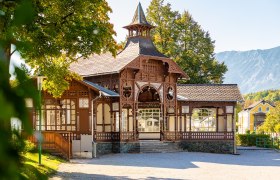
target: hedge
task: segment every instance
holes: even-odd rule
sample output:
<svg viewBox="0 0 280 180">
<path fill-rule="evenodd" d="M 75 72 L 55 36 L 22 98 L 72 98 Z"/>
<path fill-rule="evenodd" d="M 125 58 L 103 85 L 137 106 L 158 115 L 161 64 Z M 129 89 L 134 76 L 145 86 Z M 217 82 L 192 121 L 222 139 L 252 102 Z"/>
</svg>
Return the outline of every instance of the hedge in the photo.
<svg viewBox="0 0 280 180">
<path fill-rule="evenodd" d="M 261 134 L 237 134 L 236 137 L 236 141 L 237 145 L 242 146 L 256 146 L 256 140 L 257 138 L 261 138 L 270 139 L 270 136 L 269 135 Z"/>
</svg>

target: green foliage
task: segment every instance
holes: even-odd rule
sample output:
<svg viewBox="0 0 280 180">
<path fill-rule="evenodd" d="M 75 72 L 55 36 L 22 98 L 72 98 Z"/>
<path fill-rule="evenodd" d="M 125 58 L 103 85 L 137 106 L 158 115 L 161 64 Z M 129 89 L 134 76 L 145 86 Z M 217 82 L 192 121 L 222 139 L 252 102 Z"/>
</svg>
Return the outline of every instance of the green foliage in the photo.
<svg viewBox="0 0 280 180">
<path fill-rule="evenodd" d="M 244 97 L 245 101 L 249 101 L 251 100 L 252 102 L 261 101 L 259 100 L 264 100 L 272 102 L 280 101 L 280 90 L 264 90 L 266 91 L 261 91 L 253 93 L 246 94 Z"/>
<path fill-rule="evenodd" d="M 78 77 L 69 71 L 70 64 L 76 61 L 80 58 L 84 58 L 94 53 L 99 54 L 109 50 L 115 56 L 117 47 L 116 43 L 112 36 L 114 33 L 113 26 L 109 21 L 108 13 L 112 11 L 105 0 L 74 0 L 76 1 L 56 0 L 41 1 L 33 0 L 23 0 L 21 1 L 0 1 L 0 7 L 4 14 L 0 18 L 0 40 L 6 56 L 9 61 L 11 54 L 10 55 L 11 44 L 15 45 L 16 49 L 25 60 L 31 67 L 36 69 L 40 68 L 40 71 L 45 73 L 46 79 L 43 87 L 56 97 L 61 96 L 64 90 L 68 89 L 68 82 L 66 81 Z M 24 16 L 20 14 L 24 12 Z"/>
<path fill-rule="evenodd" d="M 147 13 L 147 20 L 154 25 L 157 26 L 151 33 L 153 40 L 154 43 L 158 50 L 166 55 L 171 57 L 175 54 L 176 48 L 176 29 L 174 28 L 174 24 L 179 14 L 177 11 L 173 11 L 171 10 L 171 6 L 170 4 L 164 5 L 164 0 L 152 0 L 148 8 Z"/>
<path fill-rule="evenodd" d="M 269 140 L 270 136 L 269 135 L 261 134 L 237 134 L 236 137 L 236 141 L 237 145 L 242 146 L 256 146 L 256 140 L 257 138 L 261 138 Z"/>
<path fill-rule="evenodd" d="M 276 126 L 274 128 L 274 129 L 276 133 L 280 133 L 280 123 L 276 124 Z"/>
<path fill-rule="evenodd" d="M 28 111 L 25 105 L 25 98 L 33 98 L 36 106 L 38 103 L 38 92 L 32 80 L 28 78 L 24 71 L 18 68 L 15 69 L 15 72 L 17 80 L 17 85 L 11 86 L 9 79 L 10 76 L 8 71 L 7 66 L 4 62 L 0 60 L 0 108 L 0 130 L 1 134 L 0 139 L 0 179 L 16 179 L 19 177 L 18 170 L 21 165 L 20 157 L 19 154 L 22 150 L 24 146 L 23 140 L 19 134 L 15 131 L 11 131 L 10 119 L 13 117 L 16 117 L 22 121 L 22 124 L 26 132 L 27 133 L 31 134 L 32 130 L 29 122 L 28 115 Z"/>
<path fill-rule="evenodd" d="M 25 146 L 24 145 L 23 153 L 30 152 L 35 152 L 36 149 L 37 151 L 36 145 L 30 141 L 29 140 L 25 140 L 24 142 Z"/>
<path fill-rule="evenodd" d="M 38 175 L 30 176 L 26 173 L 20 174 L 19 170 L 22 164 L 20 153 L 24 151 L 24 141 L 17 131 L 12 131 L 10 121 L 12 117 L 16 117 L 21 120 L 25 133 L 31 134 L 32 132 L 28 117 L 28 111 L 25 105 L 25 98 L 32 98 L 36 107 L 39 105 L 38 92 L 33 80 L 28 77 L 26 68 L 15 68 L 15 80 L 10 83 L 9 65 L 12 54 L 17 50 L 21 55 L 32 68 L 38 69 L 47 76 L 43 87 L 56 97 L 61 95 L 68 85 L 67 81 L 78 76 L 72 73 L 68 70 L 71 63 L 77 61 L 78 58 L 86 57 L 93 53 L 99 54 L 105 51 L 110 51 L 114 56 L 116 53 L 116 43 L 111 35 L 115 34 L 113 27 L 109 22 L 108 12 L 112 11 L 105 0 L 83 0 L 69 1 L 51 0 L 47 1 L 29 0 L 16 0 L 14 1 L 0 1 L 0 108 L 0 130 L 1 134 L 0 139 L 0 179 L 20 179 L 25 177 L 32 179 L 39 179 Z M 15 45 L 15 50 L 11 52 L 11 45 Z M 30 169 L 31 173 L 39 167 Z M 28 144 L 26 149 L 33 149 Z M 23 167 L 28 169 L 29 163 Z"/>
<path fill-rule="evenodd" d="M 27 153 L 23 155 L 23 165 L 20 169 L 20 172 L 22 176 L 26 179 L 30 179 L 34 180 L 41 179 L 48 179 L 48 178 L 51 174 L 55 173 L 58 168 L 58 165 L 63 162 L 65 161 L 61 159 L 50 155 L 48 154 L 43 154 L 42 157 L 42 166 L 38 165 L 38 153 Z"/>
<path fill-rule="evenodd" d="M 273 107 L 267 114 L 266 118 L 264 122 L 258 129 L 258 131 L 261 131 L 269 133 L 275 133 L 275 132 L 279 133 L 280 131 L 280 102 L 276 102 L 275 105 L 276 105 L 274 109 Z"/>
<path fill-rule="evenodd" d="M 189 76 L 191 80 L 185 81 L 180 81 L 180 83 L 223 83 L 223 76 L 227 69 L 226 65 L 217 61 L 214 56 L 214 41 L 211 40 L 209 33 L 204 31 L 198 23 L 194 21 L 191 15 L 186 11 L 181 14 L 176 11 L 172 11 L 171 6 L 168 2 L 165 6 L 164 4 L 164 0 L 152 0 L 147 12 L 147 19 L 154 25 L 158 27 L 152 32 L 153 40 L 157 48 L 166 55 L 172 58 Z"/>
</svg>

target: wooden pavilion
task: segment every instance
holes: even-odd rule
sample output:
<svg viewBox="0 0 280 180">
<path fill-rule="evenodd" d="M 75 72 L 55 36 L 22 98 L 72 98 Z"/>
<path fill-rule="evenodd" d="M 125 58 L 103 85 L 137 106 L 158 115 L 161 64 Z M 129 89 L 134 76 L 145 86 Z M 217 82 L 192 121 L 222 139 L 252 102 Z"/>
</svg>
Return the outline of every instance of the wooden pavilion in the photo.
<svg viewBox="0 0 280 180">
<path fill-rule="evenodd" d="M 43 108 L 42 128 L 45 139 L 62 139 L 59 146 L 70 155 L 70 151 L 79 153 L 92 151 L 92 147 L 100 154 L 115 152 L 141 152 L 141 142 L 145 140 L 151 140 L 170 144 L 177 147 L 191 151 L 196 151 L 230 153 L 234 153 L 235 115 L 236 101 L 241 101 L 242 97 L 236 84 L 176 84 L 179 78 L 189 78 L 187 74 L 171 59 L 159 52 L 154 45 L 150 36 L 150 30 L 154 28 L 146 19 L 140 3 L 131 23 L 125 27 L 128 31 L 128 36 L 126 46 L 115 58 L 110 54 L 95 55 L 87 59 L 81 60 L 71 66 L 71 70 L 83 76 L 83 81 L 72 81 L 69 89 L 58 99 L 53 98 L 48 92 L 43 92 L 44 101 Z M 39 117 L 34 109 L 32 117 L 34 129 L 39 129 Z M 62 145 L 64 141 L 68 142 L 68 146 Z"/>
</svg>

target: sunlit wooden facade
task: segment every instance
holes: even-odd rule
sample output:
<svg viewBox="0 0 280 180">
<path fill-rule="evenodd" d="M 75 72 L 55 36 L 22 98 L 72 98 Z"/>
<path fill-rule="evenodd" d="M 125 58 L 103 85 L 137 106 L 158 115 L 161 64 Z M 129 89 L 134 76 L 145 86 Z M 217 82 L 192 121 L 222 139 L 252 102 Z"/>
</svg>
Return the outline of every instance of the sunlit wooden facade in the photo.
<svg viewBox="0 0 280 180">
<path fill-rule="evenodd" d="M 71 66 L 71 70 L 76 72 L 83 77 L 83 81 L 72 81 L 69 88 L 60 99 L 54 99 L 48 92 L 43 92 L 44 101 L 43 110 L 42 130 L 61 133 L 64 137 L 79 141 L 81 134 L 91 135 L 92 142 L 107 143 L 138 142 L 142 140 L 177 141 L 223 141 L 234 142 L 235 124 L 235 106 L 237 101 L 242 100 L 237 85 L 178 85 L 177 81 L 181 78 L 189 78 L 175 62 L 158 51 L 155 47 L 150 37 L 150 31 L 153 27 L 147 21 L 139 3 L 131 24 L 125 27 L 129 33 L 126 46 L 115 58 L 108 54 L 93 56 L 88 59 L 81 60 Z M 38 117 L 35 110 L 32 119 L 33 120 L 34 129 L 38 129 Z"/>
</svg>

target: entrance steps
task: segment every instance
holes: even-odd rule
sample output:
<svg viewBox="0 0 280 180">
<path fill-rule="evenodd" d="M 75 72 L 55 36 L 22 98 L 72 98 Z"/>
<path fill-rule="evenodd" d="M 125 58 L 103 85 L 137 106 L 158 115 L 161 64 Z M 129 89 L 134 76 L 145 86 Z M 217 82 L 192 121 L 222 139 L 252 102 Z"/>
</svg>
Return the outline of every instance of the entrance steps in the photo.
<svg viewBox="0 0 280 180">
<path fill-rule="evenodd" d="M 182 150 L 183 149 L 179 148 L 178 144 L 174 142 L 167 142 L 156 140 L 143 140 L 139 141 L 140 145 L 139 146 L 139 152 L 142 153 L 162 153 L 177 152 L 181 152 Z"/>
</svg>

